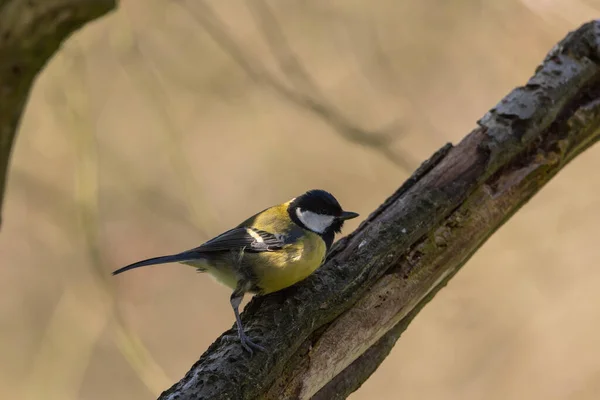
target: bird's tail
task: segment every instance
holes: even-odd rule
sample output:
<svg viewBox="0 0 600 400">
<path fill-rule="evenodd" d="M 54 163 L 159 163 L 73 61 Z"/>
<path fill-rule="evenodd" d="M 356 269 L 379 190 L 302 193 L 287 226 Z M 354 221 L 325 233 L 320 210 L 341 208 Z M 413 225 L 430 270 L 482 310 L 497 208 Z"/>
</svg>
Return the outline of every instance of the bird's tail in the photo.
<svg viewBox="0 0 600 400">
<path fill-rule="evenodd" d="M 112 273 L 112 275 L 116 275 L 133 269 L 145 266 L 178 262 L 186 262 L 199 260 L 202 257 L 196 252 L 187 251 L 182 253 L 171 255 L 156 257 L 144 260 L 128 265 L 117 270 Z"/>
</svg>

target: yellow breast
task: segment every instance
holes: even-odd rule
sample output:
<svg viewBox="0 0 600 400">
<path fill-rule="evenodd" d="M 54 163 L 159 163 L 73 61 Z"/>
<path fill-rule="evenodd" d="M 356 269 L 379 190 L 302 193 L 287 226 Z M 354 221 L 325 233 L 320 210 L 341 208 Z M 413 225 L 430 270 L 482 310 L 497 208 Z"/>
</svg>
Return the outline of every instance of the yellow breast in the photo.
<svg viewBox="0 0 600 400">
<path fill-rule="evenodd" d="M 257 263 L 255 272 L 258 285 L 265 294 L 277 291 L 290 286 L 306 278 L 318 268 L 322 263 L 324 259 L 326 251 L 326 247 L 325 243 L 319 235 L 311 232 L 307 232 L 302 239 L 293 245 L 287 245 L 282 249 L 277 251 L 260 253 L 256 255 L 262 259 Z"/>
</svg>

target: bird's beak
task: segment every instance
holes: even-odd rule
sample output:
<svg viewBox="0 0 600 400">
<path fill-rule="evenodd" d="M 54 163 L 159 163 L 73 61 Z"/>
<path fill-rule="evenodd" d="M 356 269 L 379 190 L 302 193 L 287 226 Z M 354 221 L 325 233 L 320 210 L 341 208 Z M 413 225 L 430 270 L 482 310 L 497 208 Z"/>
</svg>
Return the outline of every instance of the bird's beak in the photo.
<svg viewBox="0 0 600 400">
<path fill-rule="evenodd" d="M 354 212 L 344 211 L 343 211 L 341 215 L 338 218 L 338 219 L 343 220 L 347 220 L 355 218 L 359 216 L 359 214 Z"/>
</svg>

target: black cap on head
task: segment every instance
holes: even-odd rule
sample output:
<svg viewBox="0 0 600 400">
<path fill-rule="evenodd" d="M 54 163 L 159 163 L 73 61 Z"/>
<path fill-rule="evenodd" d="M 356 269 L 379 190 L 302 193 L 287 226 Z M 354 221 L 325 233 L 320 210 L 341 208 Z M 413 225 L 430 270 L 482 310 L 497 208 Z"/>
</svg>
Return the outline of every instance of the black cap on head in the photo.
<svg viewBox="0 0 600 400">
<path fill-rule="evenodd" d="M 342 207 L 334 196 L 330 193 L 324 190 L 318 189 L 313 189 L 298 197 L 290 204 L 290 208 L 299 208 L 305 211 L 311 211 L 315 213 L 323 215 L 340 216 L 343 212 Z"/>
<path fill-rule="evenodd" d="M 336 232 L 340 232 L 345 220 L 357 217 L 358 213 L 344 211 L 335 197 L 330 193 L 324 190 L 318 189 L 308 191 L 304 194 L 299 196 L 292 201 L 288 209 L 289 214 L 293 221 L 301 226 L 327 237 L 327 243 L 333 242 L 333 236 Z M 334 217 L 332 219 L 311 217 L 309 223 L 307 214 L 312 214 L 319 216 L 327 216 Z M 310 225 L 314 222 L 314 226 Z"/>
</svg>

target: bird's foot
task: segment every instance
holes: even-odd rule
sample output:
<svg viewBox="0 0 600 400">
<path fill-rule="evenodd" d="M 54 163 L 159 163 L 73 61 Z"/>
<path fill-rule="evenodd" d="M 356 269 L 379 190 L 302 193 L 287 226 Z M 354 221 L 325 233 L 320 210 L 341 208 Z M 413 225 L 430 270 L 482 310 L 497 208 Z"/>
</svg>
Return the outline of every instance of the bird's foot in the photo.
<svg viewBox="0 0 600 400">
<path fill-rule="evenodd" d="M 228 342 L 239 341 L 241 344 L 243 349 L 253 356 L 254 350 L 265 352 L 266 350 L 264 347 L 255 343 L 244 333 L 239 335 L 231 334 L 222 335 L 222 339 Z"/>
<path fill-rule="evenodd" d="M 254 354 L 254 350 L 265 352 L 266 350 L 264 347 L 253 342 L 246 334 L 242 332 L 237 335 L 231 334 L 224 335 L 223 338 L 228 341 L 239 341 L 243 349 L 252 355 Z"/>
<path fill-rule="evenodd" d="M 251 354 L 249 355 L 253 355 L 254 351 L 253 350 L 261 351 L 262 352 L 266 352 L 266 349 L 262 346 L 255 343 L 248 338 L 245 334 L 241 334 L 240 337 L 241 344 L 244 349 L 245 350 Z"/>
</svg>

